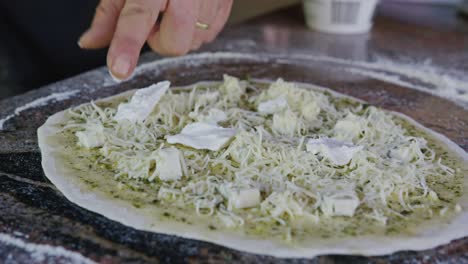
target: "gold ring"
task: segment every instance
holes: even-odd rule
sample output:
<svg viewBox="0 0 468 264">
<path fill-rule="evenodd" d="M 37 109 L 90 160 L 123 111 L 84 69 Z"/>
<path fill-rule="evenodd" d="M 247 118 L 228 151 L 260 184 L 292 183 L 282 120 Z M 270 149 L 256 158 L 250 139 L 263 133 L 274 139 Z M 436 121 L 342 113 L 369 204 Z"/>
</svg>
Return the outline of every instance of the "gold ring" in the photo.
<svg viewBox="0 0 468 264">
<path fill-rule="evenodd" d="M 196 25 L 196 27 L 200 29 L 207 30 L 209 27 L 209 25 L 201 22 L 197 21 L 195 25 Z"/>
</svg>

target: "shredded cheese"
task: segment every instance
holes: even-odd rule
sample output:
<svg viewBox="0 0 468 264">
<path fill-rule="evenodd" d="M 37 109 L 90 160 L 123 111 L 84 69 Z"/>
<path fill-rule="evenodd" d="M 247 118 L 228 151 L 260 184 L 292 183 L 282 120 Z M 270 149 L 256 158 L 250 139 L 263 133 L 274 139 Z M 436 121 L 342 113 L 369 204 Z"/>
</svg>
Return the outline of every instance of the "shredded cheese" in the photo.
<svg viewBox="0 0 468 264">
<path fill-rule="evenodd" d="M 360 104 L 340 105 L 340 100 L 320 91 L 302 89 L 280 79 L 265 89 L 249 90 L 246 82 L 226 75 L 222 84 L 212 87 L 195 87 L 191 89 L 168 91 L 160 99 L 151 109 L 146 109 L 148 116 L 138 122 L 122 119 L 115 121 L 120 112 L 114 107 L 102 107 L 93 103 L 69 110 L 70 121 L 64 129 L 74 129 L 80 147 L 99 148 L 99 163 L 109 166 L 115 171 L 116 185 L 120 177 L 154 183 L 158 186 L 157 199 L 168 203 L 189 206 L 198 214 L 214 216 L 229 229 L 249 223 L 270 222 L 288 227 L 290 237 L 292 221 L 303 218 L 318 223 L 324 218 L 363 216 L 384 227 L 391 216 L 400 215 L 405 211 L 432 210 L 429 204 L 439 202 L 438 193 L 428 186 L 428 178 L 442 173 L 448 177 L 454 174 L 454 169 L 443 164 L 423 138 L 412 136 L 387 113 L 374 107 L 365 108 Z M 444 215 L 448 209 L 444 208 L 439 214 Z M 457 205 L 454 210 L 462 210 Z"/>
</svg>

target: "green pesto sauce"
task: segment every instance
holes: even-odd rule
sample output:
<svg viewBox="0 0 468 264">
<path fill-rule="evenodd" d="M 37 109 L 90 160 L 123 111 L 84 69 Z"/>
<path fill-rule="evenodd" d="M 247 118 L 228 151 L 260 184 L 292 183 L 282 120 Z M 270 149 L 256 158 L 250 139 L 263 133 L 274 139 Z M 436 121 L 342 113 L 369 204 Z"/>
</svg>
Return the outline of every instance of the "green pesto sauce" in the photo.
<svg viewBox="0 0 468 264">
<path fill-rule="evenodd" d="M 423 198 L 420 202 L 429 205 L 432 210 L 432 216 L 427 211 L 417 210 L 410 212 L 403 211 L 402 216 L 395 215 L 388 218 L 387 225 L 383 225 L 362 215 L 369 209 L 360 206 L 353 217 L 334 217 L 329 221 L 323 217 L 318 223 L 310 219 L 302 218 L 294 219 L 290 227 L 283 226 L 276 222 L 247 222 L 241 227 L 234 230 L 253 237 L 286 241 L 289 227 L 293 243 L 299 243 L 311 237 L 318 238 L 338 238 L 368 235 L 410 235 L 429 225 L 448 223 L 455 215 L 454 207 L 458 199 L 463 193 L 463 177 L 468 171 L 467 165 L 447 149 L 444 145 L 425 132 L 420 130 L 405 120 L 394 116 L 394 120 L 406 129 L 409 135 L 423 137 L 428 141 L 429 145 L 436 153 L 436 159 L 441 158 L 443 164 L 456 169 L 455 175 L 451 176 L 443 175 L 435 175 L 427 178 L 427 183 L 439 196 L 439 201 L 429 201 Z M 157 180 L 153 182 L 129 179 L 124 177 L 114 178 L 115 171 L 99 164 L 100 155 L 97 149 L 90 150 L 78 147 L 73 128 L 59 135 L 64 147 L 63 158 L 74 169 L 79 172 L 81 182 L 90 189 L 116 200 L 127 202 L 137 209 L 149 209 L 154 211 L 155 222 L 160 221 L 174 221 L 188 225 L 196 225 L 209 231 L 223 230 L 228 229 L 214 217 L 197 216 L 192 205 L 179 206 L 171 204 L 163 200 L 159 200 L 157 196 L 161 183 Z M 354 108 L 362 106 L 359 111 L 363 111 L 369 106 L 346 98 L 333 97 L 329 92 L 322 92 L 329 96 L 332 103 L 338 108 Z M 238 209 L 234 212 L 242 217 L 254 213 L 257 208 L 248 209 Z M 124 98 L 120 97 L 109 103 L 99 102 L 100 106 L 116 107 Z M 397 196 L 388 201 L 391 208 L 401 211 Z M 251 110 L 252 106 L 245 100 L 244 107 Z M 440 211 L 448 207 L 444 216 L 440 216 Z M 216 173 L 216 168 L 211 167 L 211 171 Z"/>
</svg>

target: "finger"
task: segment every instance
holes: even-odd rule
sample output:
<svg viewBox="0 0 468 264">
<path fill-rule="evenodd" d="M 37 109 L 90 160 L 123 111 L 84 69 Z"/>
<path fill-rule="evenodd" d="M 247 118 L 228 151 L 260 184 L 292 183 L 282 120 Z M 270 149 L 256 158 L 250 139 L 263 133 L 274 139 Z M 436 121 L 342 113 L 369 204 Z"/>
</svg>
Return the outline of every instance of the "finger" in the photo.
<svg viewBox="0 0 468 264">
<path fill-rule="evenodd" d="M 220 8 L 217 13 L 213 23 L 210 27 L 209 33 L 206 39 L 205 38 L 205 43 L 207 43 L 212 42 L 221 31 L 226 23 L 229 17 L 231 10 L 233 2 L 233 0 L 220 0 L 224 3 L 220 3 Z"/>
<path fill-rule="evenodd" d="M 110 44 L 117 22 L 120 12 L 124 4 L 124 0 L 101 0 L 99 4 L 96 9 L 94 17 L 90 28 L 79 38 L 78 44 L 81 48 L 88 49 L 93 49 L 106 47 Z"/>
<path fill-rule="evenodd" d="M 163 1 L 155 0 L 127 0 L 122 8 L 107 56 L 107 63 L 111 74 L 116 78 L 122 80 L 127 79 L 133 71 L 137 63 L 140 51 L 156 21 L 159 12 L 162 8 Z"/>
<path fill-rule="evenodd" d="M 201 46 L 206 39 L 210 36 L 210 26 L 214 21 L 217 15 L 219 9 L 219 5 L 220 1 L 218 0 L 213 0 L 209 1 L 203 0 L 198 1 L 199 5 L 199 9 L 197 19 L 198 22 L 208 25 L 208 29 L 203 29 L 196 27 L 195 34 L 193 39 L 191 48 L 192 50 L 197 49 Z"/>
<path fill-rule="evenodd" d="M 149 36 L 147 41 L 149 46 L 156 52 L 162 55 L 173 56 L 179 56 L 187 53 L 190 49 L 195 30 L 196 16 L 198 6 L 197 5 L 197 1 L 177 0 L 171 0 L 169 2 L 160 24 L 160 30 L 154 32 Z"/>
<path fill-rule="evenodd" d="M 196 41 L 192 41 L 190 50 L 193 51 L 200 49 L 201 45 L 202 47 L 203 41 L 198 40 Z"/>
</svg>

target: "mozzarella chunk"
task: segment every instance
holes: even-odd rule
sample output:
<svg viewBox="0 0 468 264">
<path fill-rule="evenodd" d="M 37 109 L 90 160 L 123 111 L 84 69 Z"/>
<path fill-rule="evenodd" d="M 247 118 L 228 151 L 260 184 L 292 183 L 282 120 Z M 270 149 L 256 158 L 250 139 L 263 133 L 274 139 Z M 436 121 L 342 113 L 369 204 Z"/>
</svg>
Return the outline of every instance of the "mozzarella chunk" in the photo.
<svg viewBox="0 0 468 264">
<path fill-rule="evenodd" d="M 198 114 L 194 112 L 189 113 L 189 117 L 193 118 L 199 122 L 203 122 L 207 123 L 216 124 L 223 121 L 227 120 L 228 118 L 227 114 L 223 111 L 215 108 L 211 108 L 206 115 Z"/>
<path fill-rule="evenodd" d="M 358 146 L 333 139 L 327 138 L 321 138 L 319 139 L 309 139 L 306 145 L 306 150 L 312 154 L 316 154 L 320 153 L 322 155 L 334 164 L 340 166 L 348 164 L 356 153 L 362 150 L 363 146 Z"/>
<path fill-rule="evenodd" d="M 278 113 L 273 115 L 273 119 L 272 130 L 280 134 L 288 136 L 294 136 L 295 133 L 300 130 L 301 124 L 300 126 L 300 121 L 296 114 L 290 110 L 289 109 L 285 111 L 280 113 Z"/>
<path fill-rule="evenodd" d="M 289 190 L 282 192 L 273 192 L 262 202 L 261 207 L 262 211 L 267 211 L 274 217 L 280 217 L 285 214 L 289 215 L 289 217 L 302 216 L 304 215 L 304 211 L 301 205 L 292 197 L 292 192 Z"/>
<path fill-rule="evenodd" d="M 355 210 L 356 210 L 360 203 L 359 199 L 354 195 L 344 195 L 342 196 L 324 196 L 320 207 L 324 215 L 331 216 L 346 216 L 350 217 L 354 215 Z"/>
<path fill-rule="evenodd" d="M 140 89 L 135 92 L 131 99 L 128 103 L 123 103 L 118 106 L 117 112 L 114 118 L 116 120 L 124 120 L 124 119 L 136 122 L 137 121 L 144 121 L 151 113 L 156 105 L 169 88 L 171 82 L 167 81 L 163 81 L 152 85 L 146 88 Z"/>
<path fill-rule="evenodd" d="M 302 115 L 306 121 L 310 122 L 315 121 L 320 112 L 320 108 L 315 101 L 308 101 L 307 103 L 306 101 L 301 109 L 301 111 Z"/>
<path fill-rule="evenodd" d="M 167 142 L 171 144 L 180 144 L 191 147 L 197 149 L 205 149 L 215 151 L 219 150 L 227 145 L 227 144 L 236 133 L 236 129 L 226 128 L 221 127 L 214 124 L 201 122 L 192 123 L 185 126 L 179 134 L 167 137 Z"/>
<path fill-rule="evenodd" d="M 250 189 L 231 190 L 229 193 L 229 203 L 235 208 L 240 209 L 245 208 L 254 207 L 260 204 L 260 202 L 261 198 L 259 189 L 255 188 L 248 188 Z"/>
<path fill-rule="evenodd" d="M 224 111 L 217 109 L 214 108 L 209 110 L 208 114 L 202 121 L 210 123 L 216 123 L 226 121 L 228 118 L 227 114 Z"/>
<path fill-rule="evenodd" d="M 266 101 L 259 104 L 257 110 L 262 113 L 269 114 L 273 114 L 281 111 L 285 109 L 288 105 L 287 99 L 283 96 L 278 98 L 271 100 Z"/>
<path fill-rule="evenodd" d="M 207 92 L 198 96 L 196 100 L 196 104 L 198 107 L 201 106 L 205 106 L 213 103 L 217 101 L 219 97 L 219 92 L 217 91 L 213 92 Z"/>
<path fill-rule="evenodd" d="M 358 138 L 361 133 L 366 130 L 367 126 L 367 120 L 359 116 L 349 113 L 345 118 L 338 121 L 335 125 L 334 130 L 335 138 L 345 141 L 352 141 Z"/>
<path fill-rule="evenodd" d="M 86 148 L 90 148 L 99 147 L 105 144 L 104 128 L 102 124 L 97 122 L 95 123 L 87 123 L 84 131 L 79 131 L 75 133 L 78 139 L 78 145 L 79 145 Z"/>
<path fill-rule="evenodd" d="M 286 82 L 283 79 L 279 78 L 278 80 L 270 85 L 267 91 L 267 94 L 269 98 L 276 98 L 287 95 L 291 93 L 295 90 L 296 86 L 295 87 L 294 83 Z"/>
<path fill-rule="evenodd" d="M 179 150 L 175 147 L 172 147 L 159 150 L 156 159 L 156 169 L 155 173 L 161 180 L 166 181 L 170 181 L 179 180 L 183 176 L 182 169 L 182 163 L 181 161 L 183 158 Z M 151 182 L 152 178 L 149 179 Z"/>
<path fill-rule="evenodd" d="M 240 131 L 239 133 L 229 146 L 229 154 L 232 160 L 241 163 L 244 159 L 248 159 L 250 155 L 249 154 L 249 146 L 250 142 L 246 141 L 246 137 L 247 133 L 243 131 Z"/>
<path fill-rule="evenodd" d="M 311 122 L 315 121 L 321 110 L 323 105 L 326 109 L 329 104 L 328 98 L 322 94 L 309 91 L 299 88 L 293 83 L 286 82 L 279 78 L 276 82 L 272 83 L 266 92 L 264 92 L 260 95 L 258 100 L 261 102 L 267 100 L 275 100 L 279 98 L 285 98 L 289 107 L 294 111 L 300 114 L 306 121 Z M 260 109 L 257 111 L 261 112 Z"/>
<path fill-rule="evenodd" d="M 415 140 L 399 146 L 398 146 L 390 150 L 390 157 L 397 159 L 403 162 L 411 162 L 415 160 L 424 159 L 424 155 L 421 150 L 421 148 L 425 148 L 426 142 L 418 141 Z"/>
<path fill-rule="evenodd" d="M 229 103 L 230 102 L 235 103 L 239 101 L 242 95 L 245 93 L 246 87 L 245 83 L 240 81 L 239 79 L 231 76 L 225 75 L 224 76 L 224 81 L 222 85 L 221 85 L 219 89 Z"/>
</svg>

